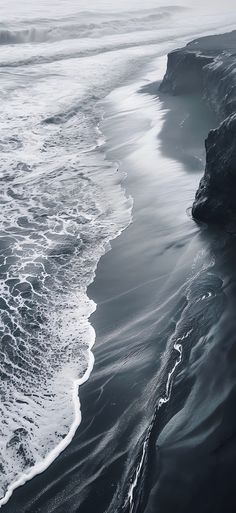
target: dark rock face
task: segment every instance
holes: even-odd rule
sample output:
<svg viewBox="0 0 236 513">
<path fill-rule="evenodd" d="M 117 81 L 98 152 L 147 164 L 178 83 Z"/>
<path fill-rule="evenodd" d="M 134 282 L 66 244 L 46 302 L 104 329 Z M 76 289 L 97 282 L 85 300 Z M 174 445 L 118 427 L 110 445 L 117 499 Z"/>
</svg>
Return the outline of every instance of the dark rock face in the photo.
<svg viewBox="0 0 236 513">
<path fill-rule="evenodd" d="M 210 131 L 205 143 L 206 151 L 206 165 L 205 172 L 198 189 L 193 206 L 192 213 L 195 218 L 209 223 L 226 224 L 232 222 L 236 223 L 236 30 L 230 33 L 218 36 L 209 36 L 189 43 L 185 48 L 171 52 L 168 56 L 167 72 L 160 87 L 160 91 L 175 95 L 200 93 L 206 100 L 218 115 L 220 124 L 217 129 Z"/>
<path fill-rule="evenodd" d="M 204 77 L 203 69 L 205 65 L 211 63 L 213 59 L 210 57 L 199 55 L 191 51 L 183 50 L 178 50 L 171 52 L 168 56 L 167 72 L 160 86 L 160 91 L 176 95 L 185 94 L 189 94 L 201 91 L 203 91 Z"/>
<path fill-rule="evenodd" d="M 206 166 L 204 175 L 200 182 L 193 206 L 192 213 L 195 218 L 203 221 L 212 222 L 219 224 L 225 224 L 236 221 L 236 114 L 228 117 L 217 129 L 210 131 L 205 143 L 206 149 Z"/>
</svg>

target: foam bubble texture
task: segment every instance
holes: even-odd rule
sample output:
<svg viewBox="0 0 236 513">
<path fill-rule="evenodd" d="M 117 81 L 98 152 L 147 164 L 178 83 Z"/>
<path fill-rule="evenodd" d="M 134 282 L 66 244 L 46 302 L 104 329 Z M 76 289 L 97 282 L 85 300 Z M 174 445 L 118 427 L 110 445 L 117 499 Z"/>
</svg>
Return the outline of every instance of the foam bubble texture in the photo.
<svg viewBox="0 0 236 513">
<path fill-rule="evenodd" d="M 109 241 L 118 235 L 130 221 L 132 203 L 126 197 L 121 185 L 122 178 L 114 165 L 106 161 L 100 147 L 95 145 L 99 135 L 96 127 L 99 114 L 94 110 L 94 103 L 78 110 L 62 109 L 62 105 L 58 103 L 53 116 L 45 121 L 44 110 L 32 114 L 33 98 L 25 103 L 25 112 L 19 102 L 20 88 L 9 95 L 5 115 L 1 120 L 1 154 L 0 177 L 1 184 L 0 239 L 0 331 L 1 338 L 0 359 L 1 382 L 0 387 L 0 498 L 8 497 L 14 487 L 47 465 L 64 448 L 80 421 L 78 386 L 90 373 L 93 361 L 91 347 L 94 342 L 95 334 L 89 322 L 89 317 L 97 305 L 87 297 L 87 287 L 93 281 L 97 263 L 109 246 Z M 24 117 L 24 130 L 20 123 Z"/>
</svg>

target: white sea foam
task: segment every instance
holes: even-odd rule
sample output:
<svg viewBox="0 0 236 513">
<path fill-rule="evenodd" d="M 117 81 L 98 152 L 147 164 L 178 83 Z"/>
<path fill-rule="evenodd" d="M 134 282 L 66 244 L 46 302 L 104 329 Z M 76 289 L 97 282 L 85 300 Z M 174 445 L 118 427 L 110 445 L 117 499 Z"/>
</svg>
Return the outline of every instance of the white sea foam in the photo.
<svg viewBox="0 0 236 513">
<path fill-rule="evenodd" d="M 93 84 L 78 86 L 79 75 L 84 84 L 91 69 L 81 66 L 75 70 L 67 65 L 63 71 L 60 84 L 67 86 L 67 95 L 62 95 L 54 76 L 50 78 L 47 70 L 37 69 L 37 80 L 22 80 L 21 76 L 9 77 L 6 73 L 2 93 L 6 97 L 5 110 L 0 121 L 1 149 L 2 154 L 0 169 L 1 191 L 0 232 L 1 294 L 1 341 L 0 363 L 1 377 L 1 460 L 0 505 L 5 503 L 15 488 L 46 468 L 68 444 L 81 420 L 78 388 L 89 376 L 93 363 L 92 346 L 96 336 L 88 320 L 96 305 L 87 297 L 87 287 L 93 281 L 98 261 L 109 247 L 109 243 L 129 224 L 131 217 L 132 201 L 124 195 L 121 176 L 116 165 L 105 160 L 98 125 L 101 113 L 91 92 L 100 94 L 106 86 L 111 86 L 106 78 L 98 80 L 98 68 L 101 63 L 95 61 L 93 67 Z M 104 61 L 102 70 L 111 65 L 111 61 Z M 125 62 L 120 72 L 127 72 Z"/>
<path fill-rule="evenodd" d="M 28 181 L 11 184 L 5 192 L 1 218 L 2 223 L 1 242 L 4 250 L 1 280 L 1 330 L 2 334 L 1 367 L 1 464 L 2 470 L 1 495 L 9 494 L 13 487 L 44 468 L 69 441 L 80 421 L 79 404 L 75 401 L 77 387 L 89 376 L 93 360 L 91 349 L 95 335 L 88 320 L 96 305 L 87 296 L 86 289 L 93 279 L 97 263 L 107 248 L 108 243 L 129 223 L 132 203 L 126 199 L 113 170 L 109 171 L 104 164 L 104 184 L 108 188 L 105 194 L 96 178 L 97 170 L 90 171 L 90 177 L 81 175 L 77 170 L 66 169 L 64 179 L 53 173 L 49 180 L 42 175 L 30 185 Z M 114 210 L 107 195 L 108 191 L 119 203 Z"/>
</svg>

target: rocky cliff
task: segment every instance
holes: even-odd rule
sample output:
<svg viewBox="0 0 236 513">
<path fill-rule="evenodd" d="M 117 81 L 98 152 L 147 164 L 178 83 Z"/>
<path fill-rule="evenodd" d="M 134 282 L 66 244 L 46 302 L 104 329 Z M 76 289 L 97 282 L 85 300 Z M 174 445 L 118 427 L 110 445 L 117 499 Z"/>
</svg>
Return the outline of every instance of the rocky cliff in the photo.
<svg viewBox="0 0 236 513">
<path fill-rule="evenodd" d="M 160 86 L 160 90 L 170 94 L 179 95 L 200 93 L 216 113 L 219 120 L 219 126 L 215 130 L 211 130 L 205 142 L 206 152 L 206 166 L 204 175 L 198 188 L 192 210 L 193 216 L 200 220 L 224 225 L 230 222 L 236 222 L 236 30 L 229 33 L 217 36 L 208 36 L 189 43 L 185 48 L 174 51 L 169 54 L 166 74 Z"/>
</svg>

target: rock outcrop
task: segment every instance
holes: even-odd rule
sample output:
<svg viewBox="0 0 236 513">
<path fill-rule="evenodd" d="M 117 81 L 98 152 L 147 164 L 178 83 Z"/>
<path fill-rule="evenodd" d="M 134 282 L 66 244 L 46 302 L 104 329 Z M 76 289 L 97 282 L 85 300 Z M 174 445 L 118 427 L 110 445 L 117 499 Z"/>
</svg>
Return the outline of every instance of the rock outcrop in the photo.
<svg viewBox="0 0 236 513">
<path fill-rule="evenodd" d="M 160 90 L 170 94 L 179 95 L 200 93 L 216 113 L 219 120 L 219 126 L 215 130 L 211 130 L 205 142 L 206 152 L 206 165 L 205 172 L 198 189 L 192 209 L 193 217 L 201 221 L 226 225 L 231 222 L 236 223 L 236 30 L 229 33 L 217 36 L 209 36 L 189 43 L 185 48 L 174 51 L 169 54 L 166 74 L 160 86 Z"/>
</svg>

